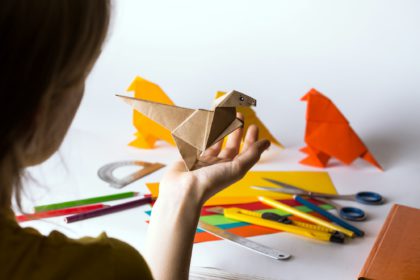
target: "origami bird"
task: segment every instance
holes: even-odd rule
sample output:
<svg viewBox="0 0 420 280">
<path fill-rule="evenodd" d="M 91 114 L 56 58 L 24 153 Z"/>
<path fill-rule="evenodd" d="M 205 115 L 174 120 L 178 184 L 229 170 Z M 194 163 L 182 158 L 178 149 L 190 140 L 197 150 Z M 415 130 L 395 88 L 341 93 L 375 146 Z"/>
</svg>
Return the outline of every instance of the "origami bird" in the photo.
<svg viewBox="0 0 420 280">
<path fill-rule="evenodd" d="M 312 89 L 300 99 L 303 101 L 308 101 L 306 115 L 307 123 L 305 135 L 305 142 L 308 145 L 300 150 L 308 155 L 307 157 L 300 161 L 300 163 L 317 167 L 326 167 L 330 158 L 334 157 L 346 164 L 351 164 L 356 158 L 360 157 L 376 167 L 382 170 L 382 168 L 350 125 L 348 121 L 330 99 L 314 89 Z"/>
<path fill-rule="evenodd" d="M 139 112 L 145 116 L 171 131 L 172 135 L 188 170 L 194 170 L 202 152 L 235 130 L 243 126 L 243 121 L 236 117 L 236 106 L 256 106 L 256 100 L 238 91 L 232 91 L 216 99 L 213 108 L 210 110 L 184 108 L 125 96 L 117 95 Z"/>
</svg>

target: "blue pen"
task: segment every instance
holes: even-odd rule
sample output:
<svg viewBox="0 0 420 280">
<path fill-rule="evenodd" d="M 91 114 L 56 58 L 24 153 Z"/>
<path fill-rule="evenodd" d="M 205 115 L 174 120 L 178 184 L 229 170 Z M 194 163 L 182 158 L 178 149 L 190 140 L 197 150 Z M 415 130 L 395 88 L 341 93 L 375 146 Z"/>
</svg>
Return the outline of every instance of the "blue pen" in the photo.
<svg viewBox="0 0 420 280">
<path fill-rule="evenodd" d="M 364 235 L 363 231 L 348 223 L 336 216 L 321 208 L 307 200 L 297 195 L 293 195 L 294 199 L 298 202 L 314 211 L 327 218 L 331 221 L 349 230 L 354 232 L 356 235 L 360 237 Z"/>
</svg>

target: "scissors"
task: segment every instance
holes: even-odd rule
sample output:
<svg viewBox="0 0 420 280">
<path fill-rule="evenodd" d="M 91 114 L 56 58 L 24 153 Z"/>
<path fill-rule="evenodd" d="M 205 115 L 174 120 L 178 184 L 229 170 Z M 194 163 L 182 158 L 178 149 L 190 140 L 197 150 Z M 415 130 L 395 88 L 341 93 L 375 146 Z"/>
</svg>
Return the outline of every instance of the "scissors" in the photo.
<svg viewBox="0 0 420 280">
<path fill-rule="evenodd" d="M 321 198 L 317 197 L 317 200 L 321 201 L 334 207 L 337 211 L 340 217 L 351 221 L 362 221 L 366 220 L 367 215 L 365 213 L 362 209 L 356 207 L 342 206 L 334 202 L 329 199 Z"/>
<path fill-rule="evenodd" d="M 338 204 L 333 202 L 329 199 L 325 199 L 325 197 L 336 199 L 341 199 L 354 200 L 361 203 L 374 205 L 382 203 L 383 199 L 381 195 L 374 193 L 373 194 L 378 198 L 376 203 L 372 203 L 373 199 L 367 200 L 365 194 L 364 195 L 357 197 L 359 193 L 352 195 L 334 195 L 319 193 L 309 192 L 289 184 L 266 178 L 264 179 L 274 184 L 279 185 L 284 187 L 282 189 L 278 189 L 270 187 L 251 187 L 255 189 L 270 191 L 279 192 L 290 194 L 307 195 L 313 197 L 315 197 L 319 200 L 323 201 L 328 204 L 334 207 L 338 212 L 340 217 L 347 220 L 356 221 L 361 221 L 365 220 L 367 216 L 363 210 L 359 208 L 355 207 L 349 207 L 345 206 L 343 207 Z M 362 201 L 359 199 L 366 199 Z M 361 192 L 366 193 L 368 192 Z M 366 200 L 369 202 L 364 201 Z"/>
<path fill-rule="evenodd" d="M 270 187 L 252 186 L 251 188 L 268 191 L 277 192 L 288 194 L 297 195 L 304 195 L 312 197 L 316 197 L 343 200 L 349 200 L 368 205 L 378 205 L 383 203 L 383 198 L 380 194 L 373 192 L 366 191 L 360 192 L 354 194 L 342 195 L 329 194 L 314 192 L 307 191 L 292 185 L 286 183 L 271 179 L 267 178 L 262 178 L 265 180 L 274 184 L 282 187 L 281 189 Z"/>
</svg>

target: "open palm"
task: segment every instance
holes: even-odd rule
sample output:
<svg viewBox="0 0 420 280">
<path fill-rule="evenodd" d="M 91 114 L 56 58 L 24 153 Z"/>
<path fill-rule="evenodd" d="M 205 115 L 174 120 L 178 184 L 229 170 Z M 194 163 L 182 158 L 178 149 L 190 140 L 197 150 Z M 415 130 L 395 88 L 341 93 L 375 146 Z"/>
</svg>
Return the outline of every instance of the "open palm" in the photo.
<svg viewBox="0 0 420 280">
<path fill-rule="evenodd" d="M 258 140 L 258 127 L 252 124 L 246 133 L 242 151 L 239 152 L 243 133 L 243 129 L 238 129 L 228 136 L 226 144 L 224 148 L 222 148 L 223 141 L 220 141 L 205 151 L 201 156 L 198 164 L 198 168 L 192 171 L 186 171 L 185 165 L 182 160 L 177 162 L 172 165 L 164 176 L 160 183 L 160 187 L 159 196 L 163 196 L 174 199 L 188 197 L 201 205 L 212 196 L 226 187 L 242 178 L 246 173 L 259 159 L 261 155 L 271 144 L 268 140 Z"/>
</svg>

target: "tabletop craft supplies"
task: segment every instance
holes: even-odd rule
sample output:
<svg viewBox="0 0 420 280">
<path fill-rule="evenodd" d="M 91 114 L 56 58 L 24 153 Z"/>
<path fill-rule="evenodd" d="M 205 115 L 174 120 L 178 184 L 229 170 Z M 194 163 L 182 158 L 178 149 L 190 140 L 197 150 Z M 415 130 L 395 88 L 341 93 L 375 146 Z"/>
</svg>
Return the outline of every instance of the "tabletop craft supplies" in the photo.
<svg viewBox="0 0 420 280">
<path fill-rule="evenodd" d="M 220 192 L 208 200 L 203 208 L 195 238 L 195 243 L 224 239 L 263 255 L 280 260 L 287 260 L 292 254 L 245 239 L 246 237 L 272 233 L 285 232 L 303 240 L 312 240 L 318 242 L 346 244 L 350 239 L 364 236 L 364 231 L 350 222 L 365 220 L 367 215 L 364 210 L 356 207 L 344 206 L 331 201 L 331 199 L 351 200 L 368 205 L 377 205 L 383 202 L 382 197 L 378 194 L 367 191 L 349 195 L 338 195 L 327 172 L 288 171 L 251 171 L 241 180 Z M 188 171 L 207 165 L 199 156 L 202 152 L 237 129 L 252 124 L 258 125 L 261 137 L 266 138 L 282 149 L 282 144 L 274 137 L 250 107 L 258 104 L 255 99 L 239 91 L 217 92 L 213 106 L 209 109 L 192 109 L 176 106 L 159 86 L 140 77 L 136 77 L 128 89 L 134 93 L 134 97 L 117 95 L 134 108 L 133 123 L 137 130 L 135 139 L 129 145 L 146 149 L 156 148 L 156 141 L 162 140 L 177 147 Z M 306 118 L 307 122 L 305 137 L 306 146 L 300 150 L 307 155 L 300 163 L 325 169 L 333 156 L 345 164 L 351 164 L 358 156 L 381 170 L 382 168 L 339 110 L 330 99 L 315 89 L 311 89 L 301 100 L 308 102 Z M 151 194 L 142 195 L 134 192 L 120 193 L 35 207 L 35 213 L 16 217 L 19 222 L 52 217 L 64 216 L 67 223 L 77 222 L 122 211 L 147 204 L 152 205 L 159 194 L 159 183 L 146 183 Z M 98 176 L 112 187 L 119 189 L 164 167 L 163 164 L 138 161 L 126 161 L 106 164 L 98 170 Z M 119 178 L 113 173 L 117 168 L 129 165 L 140 166 L 138 171 L 123 178 Z M 240 111 L 245 117 L 245 123 L 235 115 Z M 120 203 L 116 200 L 134 198 L 138 196 L 142 197 Z M 332 209 L 337 209 L 338 215 L 333 214 Z M 112 205 L 103 203 L 113 201 Z M 145 212 L 150 215 L 151 210 Z"/>
</svg>

